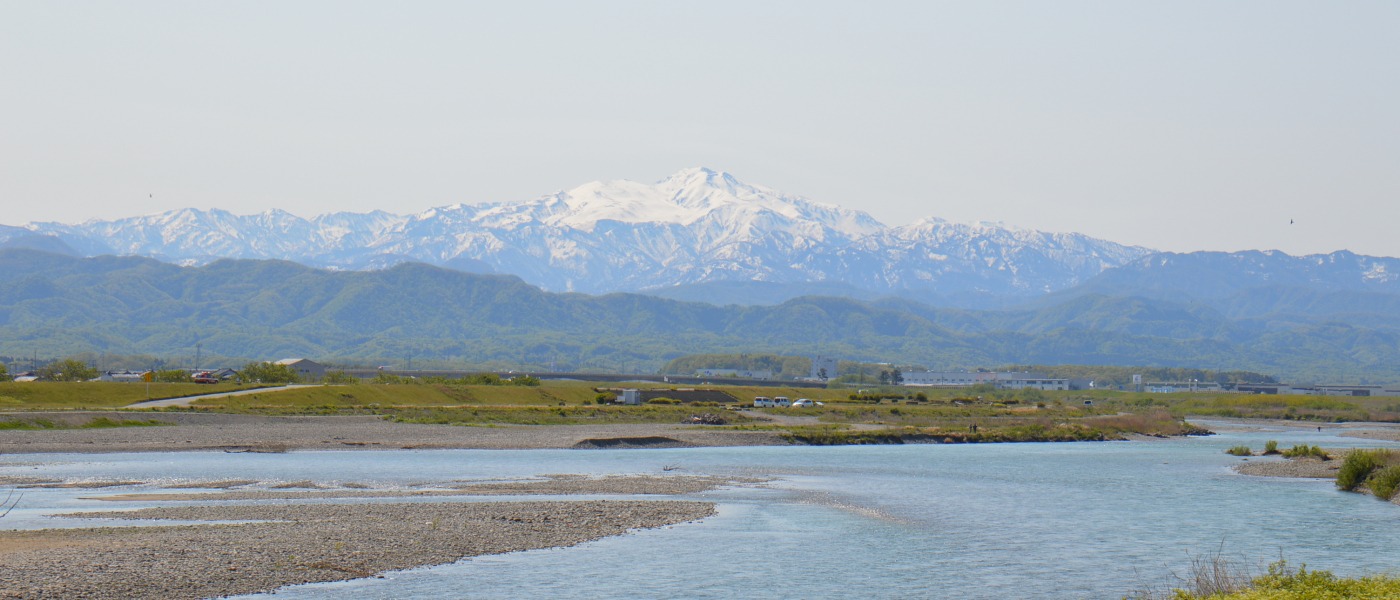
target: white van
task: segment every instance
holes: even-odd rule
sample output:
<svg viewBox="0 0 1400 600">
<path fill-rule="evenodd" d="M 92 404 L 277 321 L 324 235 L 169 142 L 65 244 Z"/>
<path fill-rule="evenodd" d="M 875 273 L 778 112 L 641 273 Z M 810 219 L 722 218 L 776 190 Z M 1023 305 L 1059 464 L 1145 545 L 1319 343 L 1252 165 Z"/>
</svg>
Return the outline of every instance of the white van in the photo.
<svg viewBox="0 0 1400 600">
<path fill-rule="evenodd" d="M 774 406 L 772 399 L 767 397 L 759 396 L 755 397 L 753 405 L 755 407 L 770 407 Z"/>
</svg>

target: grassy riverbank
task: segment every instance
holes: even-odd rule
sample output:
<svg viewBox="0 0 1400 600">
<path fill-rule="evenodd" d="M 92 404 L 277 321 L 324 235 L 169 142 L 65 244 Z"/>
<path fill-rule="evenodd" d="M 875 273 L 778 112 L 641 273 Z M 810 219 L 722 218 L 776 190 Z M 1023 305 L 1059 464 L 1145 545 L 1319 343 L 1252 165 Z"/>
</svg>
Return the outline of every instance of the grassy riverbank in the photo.
<svg viewBox="0 0 1400 600">
<path fill-rule="evenodd" d="M 405 380 L 399 383 L 316 386 L 197 400 L 189 407 L 159 410 L 276 416 L 375 416 L 397 423 L 481 426 L 536 425 L 675 424 L 708 412 L 727 426 L 766 426 L 790 443 L 825 444 L 1116 440 L 1134 435 L 1167 436 L 1201 433 L 1183 422 L 1187 415 L 1327 421 L 1366 420 L 1400 421 L 1400 401 L 1384 398 L 1325 398 L 1309 396 L 1255 396 L 1217 393 L 1151 394 L 1102 390 L 1061 392 L 877 387 L 856 389 L 712 386 L 738 399 L 736 403 L 623 406 L 597 403 L 618 385 L 576 381 L 547 381 L 532 386 L 468 384 L 460 381 Z M 94 383 L 0 383 L 0 411 L 25 411 L 117 408 L 148 399 L 237 390 L 233 385 Z M 752 408 L 755 396 L 809 398 L 823 405 L 806 408 Z M 661 383 L 628 383 L 644 389 L 678 389 Z"/>
<path fill-rule="evenodd" d="M 399 424 L 491 427 L 520 426 L 680 425 L 699 421 L 711 426 L 767 431 L 791 444 L 949 443 L 1118 440 L 1131 435 L 1169 436 L 1202 433 L 1186 424 L 1173 410 L 1127 395 L 1108 393 L 1000 393 L 976 397 L 967 390 L 932 390 L 905 388 L 839 389 L 715 386 L 738 400 L 732 403 L 661 403 L 627 406 L 598 402 L 611 395 L 615 385 L 572 381 L 548 381 L 532 386 L 481 385 L 452 381 L 314 386 L 194 400 L 190 406 L 149 410 L 155 414 L 192 412 L 268 416 L 374 417 Z M 9 406 L 19 410 L 119 406 L 145 399 L 144 384 L 84 383 L 80 384 L 10 384 L 6 389 L 17 390 Z M 754 396 L 782 396 L 810 398 L 823 404 L 806 408 L 753 408 Z M 160 396 L 221 391 L 222 386 L 160 384 Z M 677 389 L 663 384 L 637 384 L 648 389 Z M 132 421 L 162 420 L 156 416 Z M 47 426 L 30 420 L 39 429 Z"/>
</svg>

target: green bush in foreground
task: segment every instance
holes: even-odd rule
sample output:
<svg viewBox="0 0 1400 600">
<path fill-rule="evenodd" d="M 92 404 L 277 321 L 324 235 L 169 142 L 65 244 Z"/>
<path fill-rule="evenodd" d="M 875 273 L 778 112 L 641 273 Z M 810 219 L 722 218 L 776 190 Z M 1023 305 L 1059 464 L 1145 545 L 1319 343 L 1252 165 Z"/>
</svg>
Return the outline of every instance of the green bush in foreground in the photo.
<svg viewBox="0 0 1400 600">
<path fill-rule="evenodd" d="M 1247 446 L 1243 445 L 1239 445 L 1230 448 L 1225 451 L 1228 454 L 1235 456 L 1252 456 L 1252 450 Z"/>
<path fill-rule="evenodd" d="M 1275 440 L 1268 440 L 1265 445 L 1265 448 L 1263 454 L 1266 455 L 1273 455 L 1279 453 L 1278 448 L 1278 442 Z"/>
</svg>

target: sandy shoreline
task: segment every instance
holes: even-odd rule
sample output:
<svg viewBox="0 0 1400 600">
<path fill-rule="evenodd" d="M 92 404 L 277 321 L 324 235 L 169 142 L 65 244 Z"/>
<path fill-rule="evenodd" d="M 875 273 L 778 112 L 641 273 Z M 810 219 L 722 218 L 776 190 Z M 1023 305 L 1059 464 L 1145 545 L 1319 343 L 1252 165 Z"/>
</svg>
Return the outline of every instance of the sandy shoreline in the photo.
<svg viewBox="0 0 1400 600">
<path fill-rule="evenodd" d="M 488 427 L 396 423 L 372 416 L 296 416 L 286 417 L 208 413 L 91 411 L 41 413 L 10 413 L 17 416 L 81 423 L 97 418 L 168 421 L 171 426 L 94 429 L 0 430 L 0 454 L 31 453 L 85 453 L 187 451 L 251 451 L 393 449 L 536 449 L 787 445 L 775 432 L 722 430 L 702 425 L 668 424 L 531 425 L 504 425 Z"/>
</svg>

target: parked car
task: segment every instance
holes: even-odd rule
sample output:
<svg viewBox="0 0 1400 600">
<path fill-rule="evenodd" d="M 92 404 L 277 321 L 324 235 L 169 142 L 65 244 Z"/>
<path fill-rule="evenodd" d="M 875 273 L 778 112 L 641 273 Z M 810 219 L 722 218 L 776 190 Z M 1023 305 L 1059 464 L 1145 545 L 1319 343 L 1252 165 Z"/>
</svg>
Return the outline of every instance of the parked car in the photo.
<svg viewBox="0 0 1400 600">
<path fill-rule="evenodd" d="M 820 403 L 817 403 L 812 400 L 804 398 L 800 398 L 800 399 L 793 401 L 790 406 L 794 408 L 798 408 L 815 407 Z"/>
</svg>

